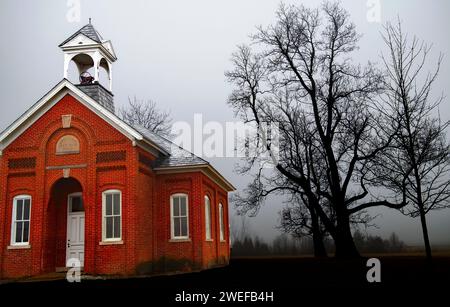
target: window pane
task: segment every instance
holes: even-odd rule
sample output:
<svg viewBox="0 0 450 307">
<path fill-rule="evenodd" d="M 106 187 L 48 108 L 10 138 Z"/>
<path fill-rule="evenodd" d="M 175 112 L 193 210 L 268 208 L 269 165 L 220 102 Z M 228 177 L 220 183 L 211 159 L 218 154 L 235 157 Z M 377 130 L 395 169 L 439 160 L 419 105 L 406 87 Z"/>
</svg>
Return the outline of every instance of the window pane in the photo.
<svg viewBox="0 0 450 307">
<path fill-rule="evenodd" d="M 113 218 L 111 217 L 106 217 L 105 221 L 106 225 L 106 238 L 112 238 L 113 232 Z"/>
<path fill-rule="evenodd" d="M 187 236 L 187 219 L 188 218 L 185 217 L 181 218 L 181 236 Z"/>
<path fill-rule="evenodd" d="M 173 216 L 179 216 L 179 197 L 174 197 L 173 200 Z"/>
<path fill-rule="evenodd" d="M 23 206 L 23 201 L 24 200 L 21 199 L 17 200 L 16 209 L 16 220 L 22 220 Z"/>
<path fill-rule="evenodd" d="M 180 209 L 178 201 L 178 197 L 176 197 L 173 199 L 172 208 L 172 215 L 175 216 L 179 216 L 180 214 Z"/>
<path fill-rule="evenodd" d="M 23 242 L 28 242 L 29 240 L 28 241 L 29 233 L 29 223 L 28 221 L 23 223 L 24 224 L 23 235 Z"/>
<path fill-rule="evenodd" d="M 186 201 L 186 197 L 180 197 L 180 206 L 181 216 L 186 216 L 186 206 L 187 208 Z"/>
<path fill-rule="evenodd" d="M 120 195 L 119 193 L 115 193 L 114 196 L 114 209 L 113 214 L 116 215 L 120 215 Z"/>
<path fill-rule="evenodd" d="M 209 201 L 206 201 L 205 208 L 205 223 L 206 239 L 211 239 L 210 214 L 210 205 Z"/>
<path fill-rule="evenodd" d="M 112 215 L 112 195 L 110 194 L 106 194 L 106 209 L 105 207 L 106 212 L 105 213 L 107 216 Z"/>
<path fill-rule="evenodd" d="M 75 196 L 71 198 L 71 212 L 83 212 L 84 210 L 83 206 L 82 197 L 80 196 Z"/>
<path fill-rule="evenodd" d="M 174 227 L 174 236 L 177 237 L 181 235 L 180 228 L 180 219 L 181 218 L 177 217 L 173 219 Z"/>
<path fill-rule="evenodd" d="M 26 199 L 25 201 L 24 199 L 23 212 L 23 219 L 25 220 L 29 220 L 30 214 L 30 199 Z"/>
<path fill-rule="evenodd" d="M 15 238 L 15 242 L 18 243 L 22 242 L 22 231 L 23 223 L 21 222 L 16 222 L 16 227 Z"/>
<path fill-rule="evenodd" d="M 220 203 L 219 210 L 219 219 L 220 235 L 220 240 L 223 240 L 224 238 L 224 231 L 223 214 L 223 207 Z"/>
<path fill-rule="evenodd" d="M 121 217 L 117 216 L 115 217 L 114 218 L 114 238 L 120 238 L 120 226 L 121 228 L 120 222 L 120 218 Z"/>
</svg>

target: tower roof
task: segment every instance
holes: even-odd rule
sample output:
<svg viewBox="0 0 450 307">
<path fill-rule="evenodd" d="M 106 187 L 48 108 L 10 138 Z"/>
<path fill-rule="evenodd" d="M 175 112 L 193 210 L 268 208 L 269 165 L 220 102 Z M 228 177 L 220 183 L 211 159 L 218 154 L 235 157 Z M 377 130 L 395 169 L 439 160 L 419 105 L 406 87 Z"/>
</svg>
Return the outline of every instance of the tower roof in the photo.
<svg viewBox="0 0 450 307">
<path fill-rule="evenodd" d="M 59 45 L 59 47 L 63 46 L 65 44 L 77 36 L 77 35 L 82 34 L 94 41 L 101 44 L 102 43 L 102 39 L 101 35 L 97 32 L 91 23 L 88 23 L 80 29 L 73 34 L 63 42 Z"/>
</svg>

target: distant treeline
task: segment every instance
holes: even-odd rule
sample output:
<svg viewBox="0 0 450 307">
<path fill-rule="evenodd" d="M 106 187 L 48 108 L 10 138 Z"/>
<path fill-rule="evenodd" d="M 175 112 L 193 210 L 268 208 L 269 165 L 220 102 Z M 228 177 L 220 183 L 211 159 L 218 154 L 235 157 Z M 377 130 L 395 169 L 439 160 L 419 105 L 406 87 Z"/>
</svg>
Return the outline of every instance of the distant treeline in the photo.
<svg viewBox="0 0 450 307">
<path fill-rule="evenodd" d="M 396 253 L 405 251 L 406 246 L 404 242 L 400 240 L 396 233 L 392 233 L 388 239 L 384 239 L 379 236 L 365 235 L 361 231 L 356 231 L 353 235 L 354 241 L 357 248 L 361 253 Z"/>
<path fill-rule="evenodd" d="M 236 257 L 251 256 L 281 256 L 312 255 L 314 252 L 313 240 L 309 237 L 296 238 L 285 234 L 281 234 L 275 238 L 272 242 L 268 243 L 262 240 L 258 237 L 253 238 L 248 235 L 240 239 L 234 240 L 232 246 L 232 256 Z M 379 236 L 366 235 L 357 230 L 354 234 L 355 243 L 360 253 L 396 253 L 404 251 L 406 246 L 404 242 L 400 240 L 396 233 L 392 233 L 388 239 L 384 239 Z M 334 248 L 332 240 L 325 240 L 325 246 L 328 253 L 334 253 Z"/>
</svg>

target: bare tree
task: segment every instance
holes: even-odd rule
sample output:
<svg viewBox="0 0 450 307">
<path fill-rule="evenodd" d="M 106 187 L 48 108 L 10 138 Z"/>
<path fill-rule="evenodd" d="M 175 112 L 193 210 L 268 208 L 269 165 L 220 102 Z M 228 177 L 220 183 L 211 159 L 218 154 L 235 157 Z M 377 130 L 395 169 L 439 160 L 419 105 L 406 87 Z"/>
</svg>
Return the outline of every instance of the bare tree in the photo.
<svg viewBox="0 0 450 307">
<path fill-rule="evenodd" d="M 354 216 L 363 213 L 365 209 L 381 205 L 398 209 L 405 205 L 404 200 L 394 203 L 378 198 L 367 199 L 369 192 L 366 179 L 368 163 L 389 145 L 393 137 L 385 128 L 385 124 L 375 106 L 383 85 L 383 75 L 369 63 L 365 66 L 356 65 L 351 58 L 352 52 L 356 50 L 359 37 L 346 11 L 337 3 L 326 3 L 319 9 L 310 9 L 303 6 L 280 6 L 275 24 L 266 28 L 260 27 L 253 37 L 254 45 L 263 50 L 257 53 L 243 45 L 233 56 L 233 69 L 225 74 L 235 87 L 228 102 L 245 121 L 256 123 L 259 128 L 265 122 L 278 122 L 280 129 L 280 155 L 277 161 L 271 142 L 262 143 L 274 162 L 277 173 L 302 190 L 309 205 L 313 207 L 327 231 L 335 241 L 336 257 L 358 257 L 359 255 L 352 238 L 350 225 Z M 260 186 L 272 185 L 268 192 L 284 190 L 284 186 L 274 186 L 274 180 L 259 177 L 252 182 L 246 194 L 241 197 L 239 205 L 244 208 L 254 206 L 258 207 L 261 203 L 255 192 Z M 248 165 L 241 170 L 249 172 L 257 159 L 249 159 Z M 303 135 L 308 135 L 307 142 L 302 141 Z M 306 144 L 309 149 L 304 150 Z"/>
<path fill-rule="evenodd" d="M 291 193 L 291 195 L 287 202 L 286 206 L 280 213 L 280 224 L 279 228 L 284 232 L 290 234 L 296 238 L 311 237 L 313 241 L 314 255 L 316 257 L 327 257 L 327 253 L 325 247 L 324 240 L 327 236 L 326 230 L 321 223 L 314 207 L 309 205 L 306 195 L 300 192 L 295 193 Z"/>
<path fill-rule="evenodd" d="M 441 121 L 438 108 L 444 97 L 432 98 L 432 87 L 438 75 L 442 59 L 442 54 L 438 58 L 435 70 L 430 72 L 425 69 L 431 48 L 414 37 L 409 38 L 403 31 L 399 20 L 398 25 L 386 24 L 383 37 L 388 49 L 387 55 L 382 56 L 387 72 L 385 103 L 383 113 L 392 122 L 391 126 L 399 127 L 395 133 L 395 138 L 390 147 L 379 156 L 373 168 L 374 181 L 390 190 L 396 195 L 403 195 L 410 203 L 401 212 L 413 217 L 420 217 L 427 259 L 431 260 L 431 249 L 426 218 L 426 214 L 431 211 L 450 207 L 450 148 L 446 141 L 445 131 L 450 123 Z"/>
<path fill-rule="evenodd" d="M 251 232 L 249 228 L 249 224 L 247 218 L 247 216 L 243 215 L 238 215 L 231 218 L 230 228 L 231 230 L 231 238 L 233 242 L 238 241 L 239 241 L 243 242 L 246 237 L 250 237 L 251 236 Z"/>
<path fill-rule="evenodd" d="M 124 121 L 132 125 L 139 125 L 159 135 L 166 137 L 170 136 L 171 128 L 171 124 L 172 120 L 170 116 L 170 112 L 163 111 L 157 108 L 156 103 L 150 100 L 144 101 L 145 100 L 140 100 L 135 97 L 133 99 L 129 98 L 127 105 L 119 110 L 119 114 Z"/>
</svg>

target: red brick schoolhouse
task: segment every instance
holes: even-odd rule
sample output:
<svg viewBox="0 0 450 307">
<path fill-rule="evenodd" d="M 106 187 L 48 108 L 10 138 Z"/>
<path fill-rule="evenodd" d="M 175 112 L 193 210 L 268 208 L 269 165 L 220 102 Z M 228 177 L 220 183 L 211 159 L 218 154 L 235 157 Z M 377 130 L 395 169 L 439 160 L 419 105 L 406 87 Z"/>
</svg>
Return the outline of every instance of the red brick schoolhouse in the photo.
<svg viewBox="0 0 450 307">
<path fill-rule="evenodd" d="M 65 270 L 69 261 L 78 261 L 85 273 L 93 275 L 110 274 L 131 275 L 161 272 L 198 270 L 227 264 L 230 256 L 228 202 L 228 193 L 235 188 L 206 161 L 174 145 L 166 139 L 138 126 L 130 126 L 115 115 L 112 91 L 112 65 L 117 59 L 111 42 L 103 39 L 89 23 L 59 45 L 64 54 L 64 78 L 0 134 L 0 279 L 24 277 Z M 80 75 L 80 84 L 74 84 L 68 80 L 70 62 L 75 63 Z M 100 68 L 106 71 L 109 84 L 103 85 L 98 81 Z"/>
</svg>

